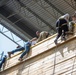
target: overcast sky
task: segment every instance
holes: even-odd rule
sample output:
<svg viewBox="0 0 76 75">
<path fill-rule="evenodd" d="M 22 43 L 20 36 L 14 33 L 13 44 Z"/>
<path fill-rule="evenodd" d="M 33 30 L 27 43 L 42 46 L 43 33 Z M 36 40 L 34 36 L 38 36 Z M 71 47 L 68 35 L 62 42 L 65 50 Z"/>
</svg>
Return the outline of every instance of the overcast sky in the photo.
<svg viewBox="0 0 76 75">
<path fill-rule="evenodd" d="M 7 52 L 12 50 L 16 48 L 18 46 L 10 40 L 4 36 L 5 35 L 0 34 L 0 54 L 3 50 L 5 55 L 6 54 L 7 56 Z"/>
<path fill-rule="evenodd" d="M 7 52 L 13 50 L 17 48 L 15 47 L 19 46 L 13 42 L 6 37 L 2 34 L 0 32 L 0 54 L 1 54 L 3 50 L 4 52 L 4 54 L 7 55 Z M 20 39 L 20 38 L 13 34 L 14 39 L 15 41 L 22 40 L 17 43 L 20 44 L 22 47 L 24 45 L 23 40 Z M 1 24 L 0 26 L 0 30 L 2 30 L 3 27 L 3 32 L 4 31 L 6 31 L 6 33 L 5 34 L 9 36 L 10 37 L 11 37 L 10 32 L 10 31 L 7 32 L 7 30 L 4 26 L 4 29 L 3 26 Z"/>
</svg>

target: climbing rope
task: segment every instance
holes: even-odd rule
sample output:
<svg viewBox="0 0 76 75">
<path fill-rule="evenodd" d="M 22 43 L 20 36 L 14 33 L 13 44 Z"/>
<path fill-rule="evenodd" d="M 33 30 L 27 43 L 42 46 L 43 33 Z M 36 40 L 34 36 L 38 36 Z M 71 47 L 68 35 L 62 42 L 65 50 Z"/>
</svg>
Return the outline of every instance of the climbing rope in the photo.
<svg viewBox="0 0 76 75">
<path fill-rule="evenodd" d="M 72 69 L 71 75 L 72 75 L 74 68 L 75 64 L 74 66 L 76 58 L 76 54 L 75 52 L 75 56 L 73 64 Z M 76 45 L 75 48 L 73 49 L 76 49 Z"/>
<path fill-rule="evenodd" d="M 56 49 L 53 51 L 55 51 L 54 62 L 53 74 L 52 75 L 56 74 L 55 73 L 55 69 L 56 61 L 56 52 L 58 51 L 57 46 L 56 44 Z"/>
<path fill-rule="evenodd" d="M 76 57 L 76 52 L 75 54 L 75 58 L 73 63 L 71 75 L 72 75 L 74 68 L 75 61 Z"/>
</svg>

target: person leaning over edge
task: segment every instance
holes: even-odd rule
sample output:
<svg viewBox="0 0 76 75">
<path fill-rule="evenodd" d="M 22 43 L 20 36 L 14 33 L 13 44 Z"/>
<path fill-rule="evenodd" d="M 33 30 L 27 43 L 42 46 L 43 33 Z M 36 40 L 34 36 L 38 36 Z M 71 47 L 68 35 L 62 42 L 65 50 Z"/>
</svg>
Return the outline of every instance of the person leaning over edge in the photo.
<svg viewBox="0 0 76 75">
<path fill-rule="evenodd" d="M 18 60 L 21 61 L 23 60 L 24 55 L 25 55 L 30 51 L 30 47 L 31 47 L 33 41 L 37 40 L 36 36 L 34 39 L 33 37 L 33 39 L 29 41 L 24 44 L 24 47 L 22 47 L 16 48 L 16 49 L 9 52 L 8 51 L 8 55 L 10 58 L 12 53 L 13 55 L 16 51 L 17 52 L 24 50 L 24 51 L 21 55 Z"/>
<path fill-rule="evenodd" d="M 57 43 L 57 41 L 60 36 L 62 36 L 63 40 L 66 40 L 65 35 L 67 34 L 65 33 L 69 31 L 68 30 L 69 18 L 69 14 L 66 14 L 62 16 L 57 20 L 56 24 L 57 36 L 55 40 L 54 41 L 56 45 Z"/>
</svg>

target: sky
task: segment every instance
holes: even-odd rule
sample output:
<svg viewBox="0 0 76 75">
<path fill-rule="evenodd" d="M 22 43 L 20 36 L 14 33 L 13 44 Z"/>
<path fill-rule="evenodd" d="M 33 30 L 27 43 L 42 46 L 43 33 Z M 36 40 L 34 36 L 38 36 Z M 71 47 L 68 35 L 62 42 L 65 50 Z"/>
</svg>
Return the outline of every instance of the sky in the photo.
<svg viewBox="0 0 76 75">
<path fill-rule="evenodd" d="M 7 54 L 8 51 L 12 51 L 13 50 L 17 48 L 15 47 L 19 46 L 13 42 L 2 34 L 0 33 L 0 53 L 1 55 L 2 51 L 4 51 L 4 55 L 8 55 Z M 3 27 L 4 26 L 0 25 L 0 32 L 2 30 L 2 27 L 4 32 L 5 31 L 8 29 L 4 28 Z M 20 38 L 19 38 L 15 35 L 13 34 L 15 41 L 20 40 Z M 19 41 L 21 42 L 17 42 L 22 46 L 23 46 L 23 41 Z M 6 35 L 11 36 L 9 31 L 5 33 Z"/>
<path fill-rule="evenodd" d="M 7 52 L 12 50 L 16 48 L 18 46 L 16 44 L 4 36 L 5 35 L 0 34 L 0 54 L 3 50 L 4 52 L 4 54 L 7 55 Z"/>
</svg>

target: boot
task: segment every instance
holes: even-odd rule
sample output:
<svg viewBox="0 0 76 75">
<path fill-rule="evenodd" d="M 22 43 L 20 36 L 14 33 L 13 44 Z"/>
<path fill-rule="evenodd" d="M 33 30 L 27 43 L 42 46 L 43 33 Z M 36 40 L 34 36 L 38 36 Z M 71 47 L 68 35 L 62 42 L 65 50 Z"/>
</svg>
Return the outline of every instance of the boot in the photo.
<svg viewBox="0 0 76 75">
<path fill-rule="evenodd" d="M 23 61 L 23 59 L 21 58 L 17 59 L 20 61 Z"/>
<path fill-rule="evenodd" d="M 11 58 L 11 54 L 13 53 L 9 52 L 8 53 L 8 57 Z"/>
<path fill-rule="evenodd" d="M 54 42 L 57 46 L 57 40 L 54 40 Z"/>
</svg>

